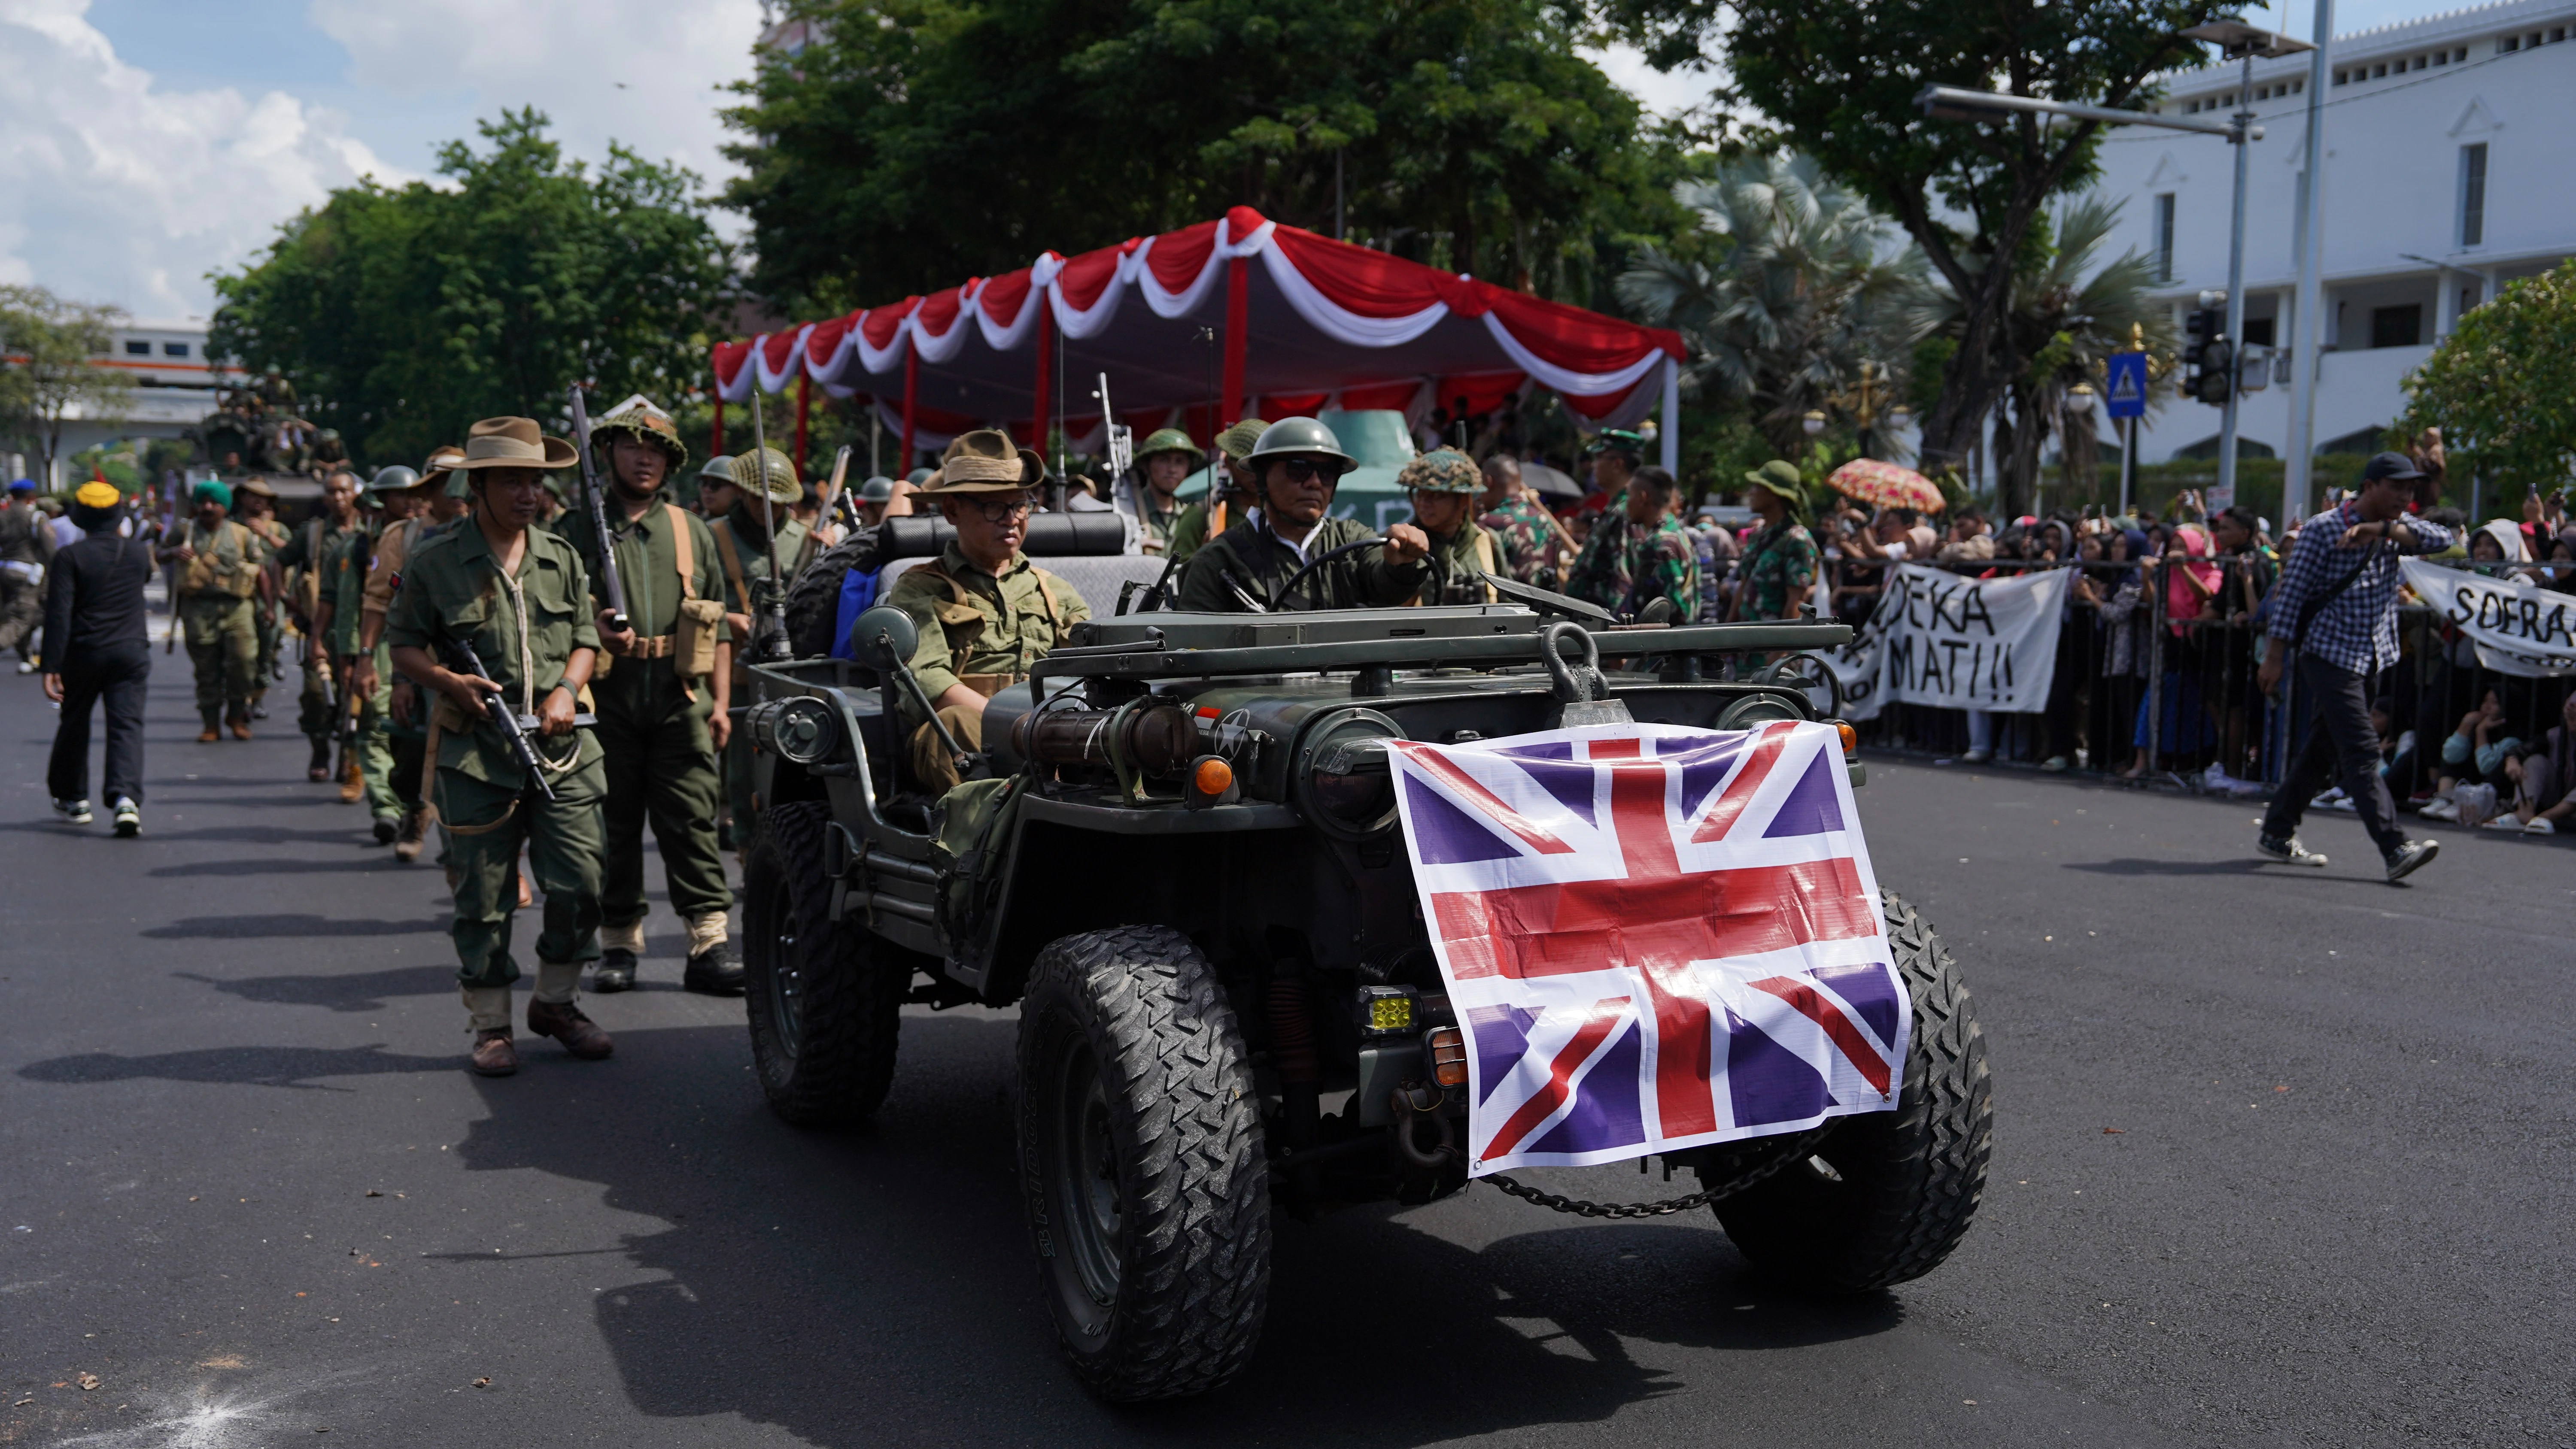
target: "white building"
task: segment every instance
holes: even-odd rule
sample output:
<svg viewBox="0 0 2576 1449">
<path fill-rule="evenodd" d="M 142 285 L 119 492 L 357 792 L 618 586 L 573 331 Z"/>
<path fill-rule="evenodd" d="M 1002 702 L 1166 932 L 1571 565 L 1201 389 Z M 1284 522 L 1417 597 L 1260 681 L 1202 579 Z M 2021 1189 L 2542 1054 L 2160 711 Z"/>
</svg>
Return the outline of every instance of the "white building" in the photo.
<svg viewBox="0 0 2576 1449">
<path fill-rule="evenodd" d="M 2323 293 L 2327 331 L 2314 422 L 2318 452 L 2376 451 L 2378 434 L 2404 407 L 2403 381 L 2465 312 L 2494 296 L 2500 284 L 2547 270 L 2576 252 L 2576 161 L 2563 147 L 2576 128 L 2576 47 L 2560 48 L 2576 29 L 2576 0 L 2509 0 L 2335 38 L 2325 121 Z M 2110 254 L 2131 248 L 2158 261 L 2161 294 L 2186 311 L 2199 291 L 2226 287 L 2233 181 L 2231 148 L 2223 138 L 2135 127 L 2114 131 L 2103 144 L 2101 188 L 2126 201 Z M 2248 342 L 2287 345 L 2295 339 L 2296 237 L 2305 188 L 2304 123 L 2311 54 L 2254 63 L 2250 91 L 2264 139 L 2250 143 L 2244 266 Z M 2176 400 L 2146 421 L 2140 440 L 2141 461 L 2216 455 L 2219 409 Z M 2287 362 L 2239 408 L 2244 455 L 2277 456 L 2288 450 L 2290 392 Z M 2233 63 L 2167 77 L 2166 113 L 2224 115 L 2236 109 L 2240 69 Z"/>
<path fill-rule="evenodd" d="M 50 490 L 62 487 L 69 457 L 94 445 L 125 439 L 176 438 L 216 409 L 218 386 L 243 380 L 238 368 L 219 366 L 206 355 L 207 329 L 202 322 L 133 322 L 117 329 L 109 352 L 93 359 L 95 365 L 125 372 L 138 383 L 120 417 L 91 418 L 76 411 L 66 419 L 53 479 L 38 480 Z"/>
</svg>

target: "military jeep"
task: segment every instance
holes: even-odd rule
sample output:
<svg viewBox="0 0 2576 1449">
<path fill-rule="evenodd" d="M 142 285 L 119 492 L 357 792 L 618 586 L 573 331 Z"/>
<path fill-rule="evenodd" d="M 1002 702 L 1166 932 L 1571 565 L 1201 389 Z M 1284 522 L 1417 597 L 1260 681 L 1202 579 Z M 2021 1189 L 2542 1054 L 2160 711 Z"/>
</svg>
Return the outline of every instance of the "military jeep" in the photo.
<svg viewBox="0 0 2576 1449">
<path fill-rule="evenodd" d="M 1189 1395 L 1223 1384 L 1247 1363 L 1264 1319 L 1272 1218 L 1374 1201 L 1429 1202 L 1464 1188 L 1465 1047 L 1418 910 L 1385 741 L 1453 742 L 1625 719 L 1734 730 L 1831 716 L 1828 679 L 1810 658 L 1849 639 L 1841 624 L 1623 625 L 1557 596 L 1517 587 L 1495 605 L 1224 615 L 1142 611 L 1089 621 L 1027 681 L 993 697 L 965 786 L 934 800 L 905 778 L 912 627 L 900 610 L 869 610 L 851 633 L 860 657 L 768 664 L 745 722 L 758 748 L 761 818 L 743 866 L 749 1026 L 762 1090 L 780 1117 L 809 1125 L 865 1118 L 888 1096 L 904 1005 L 1018 1004 L 1018 1172 L 1045 1297 L 1073 1368 L 1095 1393 L 1116 1401 Z M 1680 1203 L 1605 1206 L 1512 1187 L 1548 1205 L 1615 1217 L 1705 1205 L 1757 1268 L 1816 1291 L 1872 1291 L 1925 1274 L 1952 1250 L 1978 1206 L 1991 1117 L 1982 1039 L 1952 960 L 1917 912 L 1889 893 L 1880 906 L 1915 1017 L 1896 1110 L 1830 1119 L 1818 1129 L 1665 1155 L 1702 1187 Z"/>
</svg>

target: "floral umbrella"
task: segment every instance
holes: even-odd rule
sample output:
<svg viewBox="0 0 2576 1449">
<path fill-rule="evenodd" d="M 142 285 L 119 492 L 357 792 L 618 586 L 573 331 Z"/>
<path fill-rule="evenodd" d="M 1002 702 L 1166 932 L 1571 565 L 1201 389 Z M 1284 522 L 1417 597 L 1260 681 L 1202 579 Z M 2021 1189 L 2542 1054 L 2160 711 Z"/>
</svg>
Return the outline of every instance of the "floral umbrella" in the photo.
<svg viewBox="0 0 2576 1449">
<path fill-rule="evenodd" d="M 1828 486 L 1850 498 L 1879 507 L 1906 507 L 1929 513 L 1941 513 L 1947 504 L 1939 488 L 1919 473 L 1879 460 L 1863 458 L 1850 461 L 1835 470 L 1827 480 Z"/>
</svg>

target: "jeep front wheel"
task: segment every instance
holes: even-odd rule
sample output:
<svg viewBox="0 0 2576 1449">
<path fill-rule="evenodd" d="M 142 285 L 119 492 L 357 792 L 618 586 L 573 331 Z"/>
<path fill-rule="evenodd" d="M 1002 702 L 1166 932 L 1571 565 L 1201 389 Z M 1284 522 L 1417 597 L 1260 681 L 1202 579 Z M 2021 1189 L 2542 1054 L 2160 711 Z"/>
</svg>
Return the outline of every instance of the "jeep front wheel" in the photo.
<svg viewBox="0 0 2576 1449">
<path fill-rule="evenodd" d="M 1913 1017 L 1903 1084 L 1896 1110 L 1841 1117 L 1805 1157 L 1714 1206 L 1724 1230 L 1755 1268 L 1796 1286 L 1828 1292 L 1872 1291 L 1921 1277 L 1943 1261 L 1965 1233 L 1980 1202 L 1991 1148 L 1992 1108 L 1984 1041 L 1955 962 L 1920 914 L 1892 894 L 1882 892 L 1882 912 L 1897 967 L 1911 997 Z"/>
<path fill-rule="evenodd" d="M 1180 933 L 1163 928 L 1127 927 L 1068 936 L 1039 953 L 1023 1000 L 1018 1042 L 1020 1163 L 1044 1295 L 1073 1368 L 1096 1394 L 1115 1402 L 1180 1397 L 1214 1389 L 1242 1370 L 1258 1338 L 1266 1306 L 1270 1237 L 1267 1173 L 1258 1106 L 1239 1028 L 1206 958 Z"/>
<path fill-rule="evenodd" d="M 744 954 L 747 1011 L 757 1074 L 773 1112 L 790 1123 L 821 1125 L 861 1120 L 875 1111 L 890 1089 L 903 999 L 910 983 L 910 967 L 875 941 L 857 922 L 831 920 L 823 834 L 830 817 L 827 804 L 802 800 L 765 811 L 743 862 Z"/>
</svg>

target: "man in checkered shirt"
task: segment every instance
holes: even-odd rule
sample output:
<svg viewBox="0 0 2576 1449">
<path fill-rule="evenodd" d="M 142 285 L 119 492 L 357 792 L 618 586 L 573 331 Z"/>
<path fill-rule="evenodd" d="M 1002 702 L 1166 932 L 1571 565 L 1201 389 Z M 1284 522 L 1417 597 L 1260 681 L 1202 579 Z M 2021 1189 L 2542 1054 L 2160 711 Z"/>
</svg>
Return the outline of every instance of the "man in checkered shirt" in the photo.
<svg viewBox="0 0 2576 1449">
<path fill-rule="evenodd" d="M 2377 737 L 2369 716 L 2368 676 L 2399 661 L 2395 623 L 2400 553 L 2436 552 L 2452 545 L 2449 530 L 2405 512 L 2414 481 L 2423 476 L 2402 453 L 2382 452 L 2368 461 L 2357 496 L 2308 520 L 2266 606 L 2266 653 L 2257 680 L 2267 695 L 2276 693 L 2290 652 L 2297 650 L 2297 693 L 2312 709 L 2311 728 L 2265 815 L 2256 849 L 2267 859 L 2323 867 L 2327 858 L 2304 849 L 2295 834 L 2308 802 L 2330 782 L 2341 784 L 2385 862 L 2387 879 L 2394 883 L 2437 855 L 2437 841 L 2408 841 L 2395 823 L 2394 803 L 2378 768 Z"/>
</svg>

